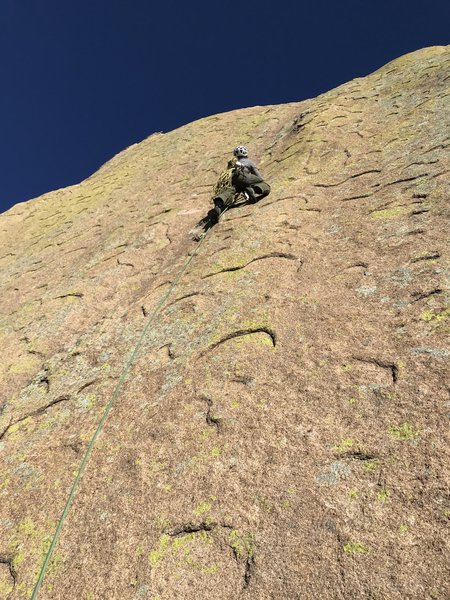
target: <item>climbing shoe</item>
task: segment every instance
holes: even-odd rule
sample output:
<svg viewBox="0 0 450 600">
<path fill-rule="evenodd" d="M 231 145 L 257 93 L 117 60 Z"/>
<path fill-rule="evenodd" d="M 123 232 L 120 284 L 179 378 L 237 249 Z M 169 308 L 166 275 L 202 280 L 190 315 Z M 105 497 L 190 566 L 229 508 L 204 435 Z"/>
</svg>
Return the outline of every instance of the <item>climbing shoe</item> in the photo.
<svg viewBox="0 0 450 600">
<path fill-rule="evenodd" d="M 248 203 L 256 203 L 257 201 L 253 188 L 249 187 L 248 186 L 244 192 L 244 195 Z"/>
</svg>

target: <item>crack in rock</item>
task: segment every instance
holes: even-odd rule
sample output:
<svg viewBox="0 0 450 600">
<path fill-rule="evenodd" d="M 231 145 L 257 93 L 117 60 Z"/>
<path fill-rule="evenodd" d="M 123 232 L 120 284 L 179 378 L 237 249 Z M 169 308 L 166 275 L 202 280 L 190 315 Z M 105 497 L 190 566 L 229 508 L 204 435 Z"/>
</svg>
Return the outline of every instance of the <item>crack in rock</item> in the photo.
<svg viewBox="0 0 450 600">
<path fill-rule="evenodd" d="M 352 179 L 358 178 L 365 175 L 370 174 L 377 174 L 381 173 L 381 169 L 372 169 L 363 172 L 352 175 L 341 181 L 336 183 L 332 183 L 326 184 L 328 183 L 321 184 L 323 183 L 314 184 L 314 187 L 326 188 L 339 186 L 343 184 Z"/>
<path fill-rule="evenodd" d="M 92 385 L 93 385 L 99 381 L 99 379 L 94 379 L 84 384 L 80 387 L 76 393 L 77 394 L 79 394 L 88 387 Z"/>
<path fill-rule="evenodd" d="M 17 574 L 14 568 L 13 563 L 13 558 L 8 557 L 4 556 L 0 556 L 0 564 L 7 566 L 10 576 L 12 580 L 13 589 L 15 588 L 17 580 Z"/>
<path fill-rule="evenodd" d="M 220 431 L 221 425 L 221 419 L 215 417 L 211 414 L 213 407 L 213 400 L 205 396 L 200 397 L 207 405 L 208 406 L 205 418 L 207 425 L 211 427 L 216 427 L 217 431 Z"/>
<path fill-rule="evenodd" d="M 289 260 L 300 260 L 299 257 L 292 254 L 279 252 L 273 252 L 271 253 L 257 257 L 251 260 L 243 265 L 232 267 L 225 268 L 219 271 L 202 276 L 202 280 L 222 273 L 237 271 L 246 267 L 250 264 L 256 261 L 271 258 L 283 258 Z"/>
<path fill-rule="evenodd" d="M 429 176 L 429 173 L 424 173 L 419 175 L 397 180 L 384 184 L 383 187 L 387 187 L 393 185 L 401 183 L 404 183 L 412 181 L 419 179 L 423 177 Z"/>
<path fill-rule="evenodd" d="M 250 385 L 254 380 L 254 378 L 250 376 L 244 376 L 246 375 L 242 376 L 239 376 L 235 378 L 234 377 L 231 381 L 245 385 Z"/>
<path fill-rule="evenodd" d="M 69 293 L 54 297 L 54 299 L 61 299 L 70 297 L 83 298 L 84 294 L 81 292 L 72 292 L 74 293 Z"/>
<path fill-rule="evenodd" d="M 213 530 L 219 525 L 216 523 L 202 522 L 197 525 L 194 525 L 190 523 L 181 526 L 173 530 L 167 532 L 168 535 L 172 537 L 181 537 L 188 534 L 192 533 L 196 533 L 204 531 L 208 532 Z"/>
<path fill-rule="evenodd" d="M 427 292 L 419 292 L 417 291 L 412 293 L 411 296 L 415 299 L 412 301 L 416 302 L 429 297 L 433 295 L 437 295 L 443 293 L 444 290 L 440 289 L 441 288 L 437 288 Z"/>
<path fill-rule="evenodd" d="M 176 357 L 175 353 L 172 350 L 172 343 L 167 343 L 159 348 L 159 350 L 161 350 L 165 348 L 167 348 L 167 353 L 168 357 L 172 360 L 174 360 Z"/>
<path fill-rule="evenodd" d="M 369 193 L 365 194 L 359 195 L 340 199 L 340 201 L 344 202 L 349 201 L 366 198 L 370 197 L 374 195 L 374 193 Z"/>
<path fill-rule="evenodd" d="M 417 209 L 411 212 L 409 216 L 413 216 L 423 214 L 430 212 L 430 209 L 428 208 L 422 207 L 424 208 Z"/>
<path fill-rule="evenodd" d="M 166 305 L 166 309 L 181 301 L 182 300 L 196 296 L 205 296 L 209 295 L 203 292 L 196 291 L 187 294 L 178 298 L 177 298 L 170 303 Z"/>
<path fill-rule="evenodd" d="M 46 393 L 49 393 L 50 389 L 49 369 L 48 367 L 44 367 L 44 374 L 40 376 L 38 380 L 37 381 L 37 385 L 45 385 L 46 389 Z"/>
<path fill-rule="evenodd" d="M 233 525 L 226 523 L 207 522 L 203 521 L 197 524 L 188 523 L 166 532 L 166 534 L 173 538 L 179 538 L 193 533 L 210 532 L 218 528 L 227 529 L 233 532 L 237 532 Z M 245 551 L 245 558 L 242 554 L 230 540 L 225 542 L 232 552 L 235 560 L 239 563 L 244 559 L 243 589 L 249 588 L 252 576 L 254 575 L 255 561 L 253 551 L 249 551 L 248 547 Z"/>
<path fill-rule="evenodd" d="M 363 461 L 369 461 L 375 459 L 376 457 L 375 455 L 361 450 L 350 450 L 343 453 L 345 454 L 339 453 L 339 456 L 353 459 Z"/>
<path fill-rule="evenodd" d="M 254 558 L 251 556 L 247 556 L 245 565 L 244 580 L 244 586 L 243 584 L 244 589 L 248 588 L 250 584 L 251 578 L 253 576 L 254 568 Z"/>
<path fill-rule="evenodd" d="M 277 199 L 269 202 L 260 203 L 259 208 L 264 208 L 270 206 L 274 204 L 282 201 L 294 199 L 298 199 L 302 200 L 307 204 L 309 203 L 308 199 L 302 196 L 294 195 L 290 196 L 288 196 L 280 198 Z"/>
<path fill-rule="evenodd" d="M 381 368 L 390 370 L 393 384 L 397 383 L 399 368 L 395 363 L 384 361 L 373 358 L 368 358 L 358 357 L 354 356 L 353 359 L 357 361 L 369 364 L 373 364 Z"/>
<path fill-rule="evenodd" d="M 40 415 L 47 411 L 50 408 L 62 402 L 72 399 L 68 396 L 61 396 L 52 401 L 43 407 L 41 407 L 14 421 L 11 419 L 10 423 L 6 427 L 0 435 L 0 440 L 2 440 L 5 436 L 11 427 L 23 421 L 28 418 Z"/>
<path fill-rule="evenodd" d="M 420 261 L 431 260 L 437 259 L 441 257 L 440 253 L 436 251 L 437 252 L 432 252 L 423 256 L 418 257 L 411 260 L 411 263 L 415 263 Z"/>
<path fill-rule="evenodd" d="M 117 257 L 117 264 L 123 266 L 128 266 L 134 269 L 135 268 L 133 264 L 131 263 L 125 262 L 121 262 Z"/>
<path fill-rule="evenodd" d="M 204 356 L 208 352 L 213 350 L 224 343 L 232 339 L 245 336 L 259 333 L 263 333 L 267 335 L 270 339 L 273 347 L 276 347 L 276 335 L 270 328 L 263 327 L 251 329 L 239 330 L 229 334 L 222 338 L 217 342 L 213 344 L 200 354 L 200 356 Z"/>
</svg>

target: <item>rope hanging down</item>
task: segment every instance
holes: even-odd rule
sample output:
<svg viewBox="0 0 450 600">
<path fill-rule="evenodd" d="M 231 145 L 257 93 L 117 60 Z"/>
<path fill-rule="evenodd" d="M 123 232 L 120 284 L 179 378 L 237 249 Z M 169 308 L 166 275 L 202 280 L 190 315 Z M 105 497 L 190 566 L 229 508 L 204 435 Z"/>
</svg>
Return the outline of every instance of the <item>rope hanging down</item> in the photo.
<svg viewBox="0 0 450 600">
<path fill-rule="evenodd" d="M 145 326 L 123 370 L 120 378 L 104 411 L 96 429 L 87 448 L 72 486 L 66 503 L 56 528 L 52 541 L 48 550 L 32 595 L 30 600 L 36 600 L 42 583 L 65 520 L 71 505 L 88 460 L 97 439 L 103 428 L 105 422 L 112 407 L 114 402 L 118 395 L 148 331 L 156 316 L 188 268 L 191 262 L 198 252 L 207 234 L 207 230 L 202 236 L 194 251 L 188 258 L 176 277 L 169 289 L 162 297 L 149 317 Z M 227 209 L 222 212 L 221 216 L 225 213 Z"/>
</svg>

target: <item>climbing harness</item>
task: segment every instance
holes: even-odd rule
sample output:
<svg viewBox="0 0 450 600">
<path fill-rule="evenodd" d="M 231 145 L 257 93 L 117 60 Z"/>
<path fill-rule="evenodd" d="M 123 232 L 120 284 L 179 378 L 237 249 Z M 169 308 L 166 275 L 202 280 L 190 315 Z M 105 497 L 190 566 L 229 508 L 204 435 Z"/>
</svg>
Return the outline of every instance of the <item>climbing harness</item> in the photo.
<svg viewBox="0 0 450 600">
<path fill-rule="evenodd" d="M 145 338 L 150 326 L 153 322 L 156 316 L 179 282 L 194 258 L 197 254 L 209 230 L 202 234 L 194 251 L 190 254 L 168 290 L 162 297 L 149 317 L 145 326 L 123 370 L 120 378 L 104 411 L 96 429 L 87 448 L 79 468 L 71 489 L 66 503 L 58 523 L 51 543 L 47 552 L 30 600 L 36 600 L 42 583 L 64 523 L 90 455 L 97 439 L 102 430 L 109 413 L 122 387 L 124 382 Z M 225 207 L 220 216 L 219 221 L 227 209 Z"/>
</svg>

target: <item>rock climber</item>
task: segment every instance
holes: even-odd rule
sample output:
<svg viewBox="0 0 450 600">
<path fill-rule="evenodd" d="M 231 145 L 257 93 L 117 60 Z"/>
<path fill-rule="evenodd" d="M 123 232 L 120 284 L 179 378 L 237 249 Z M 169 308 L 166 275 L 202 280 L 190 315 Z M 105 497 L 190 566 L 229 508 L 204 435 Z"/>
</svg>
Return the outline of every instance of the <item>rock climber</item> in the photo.
<svg viewBox="0 0 450 600">
<path fill-rule="evenodd" d="M 233 204 L 237 195 L 243 193 L 248 203 L 255 203 L 267 196 L 270 192 L 270 186 L 263 179 L 255 163 L 248 158 L 248 152 L 246 147 L 242 146 L 237 146 L 233 152 L 233 158 L 228 162 L 227 169 L 220 175 L 219 179 L 214 188 L 213 195 L 214 208 L 211 212 L 211 216 L 212 224 L 216 224 L 222 212 Z"/>
</svg>

